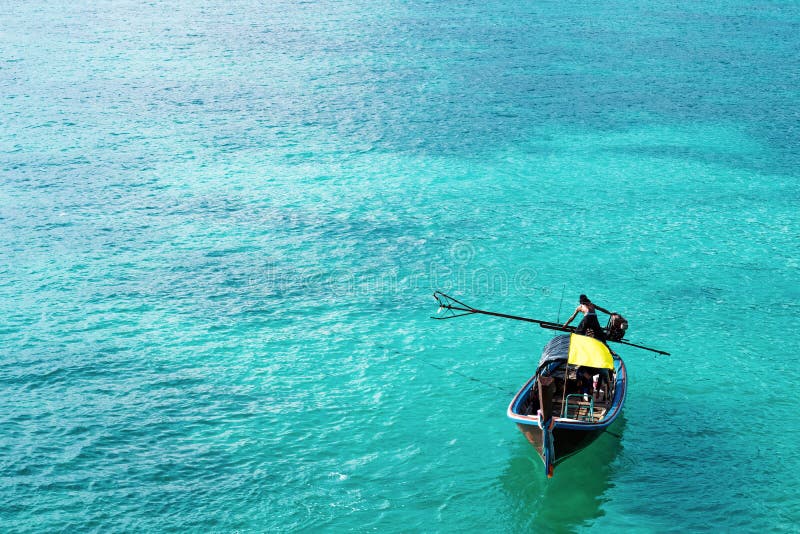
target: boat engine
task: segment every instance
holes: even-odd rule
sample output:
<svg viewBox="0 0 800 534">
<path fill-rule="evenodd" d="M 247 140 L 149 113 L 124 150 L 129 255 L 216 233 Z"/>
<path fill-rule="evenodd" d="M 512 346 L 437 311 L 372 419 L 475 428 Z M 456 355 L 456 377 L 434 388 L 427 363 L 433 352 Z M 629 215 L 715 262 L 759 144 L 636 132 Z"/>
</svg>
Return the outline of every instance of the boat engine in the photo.
<svg viewBox="0 0 800 534">
<path fill-rule="evenodd" d="M 623 339 L 626 333 L 628 326 L 627 320 L 619 314 L 613 312 L 610 316 L 606 329 L 607 333 L 607 339 L 611 341 L 618 341 Z"/>
</svg>

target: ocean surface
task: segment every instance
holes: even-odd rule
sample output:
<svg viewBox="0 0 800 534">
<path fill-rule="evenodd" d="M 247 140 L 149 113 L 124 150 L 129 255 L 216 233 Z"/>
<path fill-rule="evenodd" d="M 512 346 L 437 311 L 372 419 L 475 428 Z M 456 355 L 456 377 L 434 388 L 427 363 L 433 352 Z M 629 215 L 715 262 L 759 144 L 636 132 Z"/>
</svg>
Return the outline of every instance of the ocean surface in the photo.
<svg viewBox="0 0 800 534">
<path fill-rule="evenodd" d="M 800 382 L 798 325 L 800 303 L 800 3 L 783 1 L 627 2 L 373 1 L 7 1 L 0 4 L 0 523 L 3 532 L 248 532 L 276 531 L 575 532 L 796 532 L 800 521 Z M 477 316 L 434 322 L 436 288 L 481 308 L 563 322 L 582 293 L 630 320 L 629 339 L 673 353 L 668 357 L 618 345 L 631 377 L 624 418 L 587 450 L 559 466 L 549 482 L 537 456 L 504 412 L 515 391 L 527 380 L 552 332 L 521 322 Z"/>
</svg>

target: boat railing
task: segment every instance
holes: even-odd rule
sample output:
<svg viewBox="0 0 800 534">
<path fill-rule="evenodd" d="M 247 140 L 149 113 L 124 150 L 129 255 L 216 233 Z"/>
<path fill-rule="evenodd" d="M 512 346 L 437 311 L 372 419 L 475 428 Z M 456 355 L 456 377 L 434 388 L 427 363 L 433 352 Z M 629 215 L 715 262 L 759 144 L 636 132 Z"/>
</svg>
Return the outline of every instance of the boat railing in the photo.
<svg viewBox="0 0 800 534">
<path fill-rule="evenodd" d="M 592 396 L 588 396 L 588 400 L 583 400 L 586 396 L 583 394 L 570 394 L 566 396 L 562 418 L 569 418 L 586 421 L 594 421 L 594 400 Z M 575 398 L 578 400 L 573 405 L 573 417 L 569 417 L 570 401 L 571 398 Z"/>
</svg>

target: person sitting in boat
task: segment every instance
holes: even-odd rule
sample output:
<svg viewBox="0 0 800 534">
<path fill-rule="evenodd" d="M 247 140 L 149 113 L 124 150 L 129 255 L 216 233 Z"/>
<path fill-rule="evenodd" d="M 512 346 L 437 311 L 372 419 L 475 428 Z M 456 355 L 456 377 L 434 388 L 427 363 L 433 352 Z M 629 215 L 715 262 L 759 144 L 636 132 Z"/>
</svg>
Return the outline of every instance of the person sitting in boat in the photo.
<svg viewBox="0 0 800 534">
<path fill-rule="evenodd" d="M 601 341 L 605 342 L 605 334 L 598 320 L 596 312 L 600 311 L 611 316 L 610 312 L 592 303 L 585 294 L 581 294 L 579 298 L 579 304 L 572 316 L 563 324 L 565 329 L 579 313 L 584 313 L 583 318 L 575 330 L 575 333 L 592 337 Z"/>
<path fill-rule="evenodd" d="M 593 395 L 593 375 L 594 369 L 589 367 L 579 366 L 576 370 L 577 392 L 586 395 Z"/>
</svg>

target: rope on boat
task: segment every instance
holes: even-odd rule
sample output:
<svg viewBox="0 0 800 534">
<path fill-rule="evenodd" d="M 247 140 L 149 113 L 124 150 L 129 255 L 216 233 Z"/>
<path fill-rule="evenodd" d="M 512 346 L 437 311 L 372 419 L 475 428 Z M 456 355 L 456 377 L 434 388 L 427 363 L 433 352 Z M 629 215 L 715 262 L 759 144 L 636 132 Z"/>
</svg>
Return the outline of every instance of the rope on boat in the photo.
<svg viewBox="0 0 800 534">
<path fill-rule="evenodd" d="M 485 386 L 504 392 L 502 393 L 514 396 L 516 392 L 508 390 L 500 386 L 466 374 L 455 369 L 442 366 L 418 357 L 416 359 L 430 366 L 438 369 L 444 372 L 448 372 L 456 374 L 471 381 L 479 383 Z"/>
</svg>

